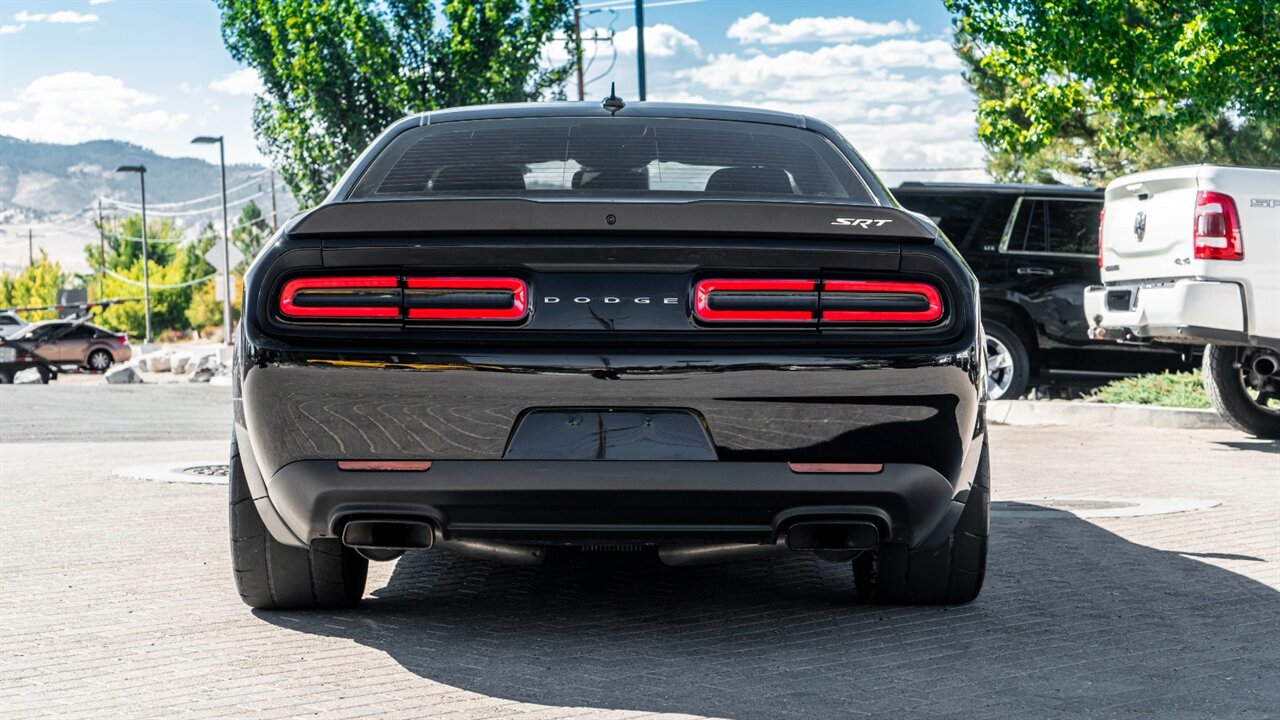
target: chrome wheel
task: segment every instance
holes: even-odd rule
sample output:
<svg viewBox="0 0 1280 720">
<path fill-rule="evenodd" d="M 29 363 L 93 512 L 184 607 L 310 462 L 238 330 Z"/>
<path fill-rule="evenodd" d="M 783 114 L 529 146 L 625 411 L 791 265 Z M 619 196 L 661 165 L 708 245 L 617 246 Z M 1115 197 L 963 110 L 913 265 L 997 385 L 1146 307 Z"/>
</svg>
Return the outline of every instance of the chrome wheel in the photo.
<svg viewBox="0 0 1280 720">
<path fill-rule="evenodd" d="M 987 360 L 987 377 L 986 381 L 989 398 L 993 400 L 1002 399 L 1008 392 L 1013 380 L 1015 372 L 1013 357 L 1008 347 L 998 339 L 989 335 L 986 338 Z"/>
</svg>

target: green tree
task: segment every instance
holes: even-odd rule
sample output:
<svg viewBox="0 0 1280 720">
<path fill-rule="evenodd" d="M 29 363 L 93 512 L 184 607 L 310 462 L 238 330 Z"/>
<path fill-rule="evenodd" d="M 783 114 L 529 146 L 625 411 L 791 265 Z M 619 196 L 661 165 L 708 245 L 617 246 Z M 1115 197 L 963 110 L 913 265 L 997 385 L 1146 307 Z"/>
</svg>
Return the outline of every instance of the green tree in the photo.
<svg viewBox="0 0 1280 720">
<path fill-rule="evenodd" d="M 265 90 L 256 100 L 253 123 L 263 152 L 272 158 L 294 195 L 304 204 L 318 203 L 353 159 L 388 125 L 407 114 L 458 105 L 534 100 L 558 93 L 573 63 L 547 67 L 543 61 L 542 48 L 560 35 L 573 55 L 580 51 L 576 35 L 571 32 L 571 0 L 449 0 L 439 9 L 432 0 L 216 0 L 222 15 L 222 38 L 234 59 L 259 71 Z"/>
<path fill-rule="evenodd" d="M 39 256 L 34 263 L 15 274 L 6 273 L 0 274 L 0 308 L 45 306 L 57 304 L 58 292 L 67 281 L 67 276 L 62 270 L 60 264 L 49 260 L 47 252 L 41 249 Z M 29 321 L 52 319 L 57 318 L 57 312 L 53 310 L 22 313 L 23 317 Z"/>
<path fill-rule="evenodd" d="M 954 17 L 956 51 L 967 68 L 966 76 L 977 97 L 978 136 L 990 152 L 990 172 L 999 179 L 1044 181 L 1058 179 L 1098 182 L 1135 170 L 1187 162 L 1280 165 L 1280 1 L 1258 0 L 944 0 Z"/>
<path fill-rule="evenodd" d="M 245 258 L 235 269 L 236 274 L 243 275 L 254 258 L 271 235 L 271 229 L 262 212 L 255 202 L 249 201 L 242 209 L 240 216 L 234 223 L 230 234 L 232 243 L 244 254 Z"/>
</svg>

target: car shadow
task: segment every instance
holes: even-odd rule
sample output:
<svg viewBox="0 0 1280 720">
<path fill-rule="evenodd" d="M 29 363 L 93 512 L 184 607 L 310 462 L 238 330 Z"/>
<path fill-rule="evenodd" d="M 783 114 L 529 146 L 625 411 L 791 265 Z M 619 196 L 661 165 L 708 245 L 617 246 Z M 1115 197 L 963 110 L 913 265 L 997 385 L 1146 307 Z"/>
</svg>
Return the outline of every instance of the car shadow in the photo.
<svg viewBox="0 0 1280 720">
<path fill-rule="evenodd" d="M 807 556 L 696 568 L 668 568 L 644 553 L 568 553 L 553 557 L 541 569 L 512 568 L 426 550 L 402 557 L 387 582 L 354 611 L 338 613 L 258 612 L 263 620 L 302 633 L 348 638 L 381 651 L 423 678 L 489 696 L 539 704 L 750 718 L 815 718 L 860 715 L 954 717 L 995 716 L 1040 717 L 1129 714 L 1175 717 L 1262 715 L 1280 706 L 1273 670 L 1280 665 L 1280 593 L 1264 584 L 1188 557 L 1139 545 L 1080 519 L 1031 505 L 996 503 L 986 589 L 976 602 L 961 607 L 877 607 L 857 602 L 848 564 L 828 564 Z"/>
<path fill-rule="evenodd" d="M 1239 450 L 1246 450 L 1275 455 L 1280 455 L 1280 440 L 1256 439 L 1247 439 L 1249 440 L 1231 441 L 1219 441 L 1214 444 Z"/>
</svg>

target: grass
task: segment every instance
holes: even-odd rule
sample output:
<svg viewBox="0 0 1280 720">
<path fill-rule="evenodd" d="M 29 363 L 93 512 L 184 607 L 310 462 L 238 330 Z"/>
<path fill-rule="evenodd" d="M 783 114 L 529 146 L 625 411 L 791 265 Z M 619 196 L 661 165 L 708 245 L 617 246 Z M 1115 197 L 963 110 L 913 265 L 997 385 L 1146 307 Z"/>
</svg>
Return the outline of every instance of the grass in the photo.
<svg viewBox="0 0 1280 720">
<path fill-rule="evenodd" d="M 1204 390 L 1200 370 L 1189 372 L 1150 374 L 1112 381 L 1096 390 L 1096 397 L 1102 402 L 1112 404 L 1128 403 L 1180 408 L 1209 409 L 1210 404 Z"/>
</svg>

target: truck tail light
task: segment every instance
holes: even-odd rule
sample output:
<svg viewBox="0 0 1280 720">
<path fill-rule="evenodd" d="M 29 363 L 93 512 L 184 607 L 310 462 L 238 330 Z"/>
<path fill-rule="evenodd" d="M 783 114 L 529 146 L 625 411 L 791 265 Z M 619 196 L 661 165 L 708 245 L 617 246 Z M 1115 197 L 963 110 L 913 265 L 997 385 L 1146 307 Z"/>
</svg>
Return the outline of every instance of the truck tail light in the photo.
<svg viewBox="0 0 1280 720">
<path fill-rule="evenodd" d="M 898 323 L 931 323 L 940 319 L 944 313 L 940 292 L 931 284 L 913 281 L 833 280 L 824 282 L 821 297 L 821 322 L 826 323 L 864 323 L 875 322 Z"/>
<path fill-rule="evenodd" d="M 1196 198 L 1193 232 L 1194 258 L 1198 259 L 1219 260 L 1241 260 L 1243 256 L 1243 244 L 1238 213 L 1234 200 L 1228 195 L 1212 191 L 1198 191 Z"/>
<path fill-rule="evenodd" d="M 1105 221 L 1105 206 L 1099 213 L 1099 221 L 1097 247 L 1097 260 L 1099 269 L 1104 267 L 1104 255 L 1103 232 Z"/>
<path fill-rule="evenodd" d="M 406 283 L 405 302 L 408 318 L 414 320 L 520 321 L 526 317 L 529 308 L 527 283 L 517 278 L 501 277 L 408 277 Z"/>
<path fill-rule="evenodd" d="M 708 279 L 697 282 L 694 289 L 694 315 L 700 321 L 714 323 L 725 322 L 748 323 L 815 323 L 818 306 L 818 281 L 806 279 Z"/>
<path fill-rule="evenodd" d="M 296 278 L 285 283 L 278 302 L 279 312 L 287 318 L 319 319 L 397 319 L 401 312 L 401 295 L 398 276 L 344 276 L 340 277 L 312 277 Z"/>
</svg>

